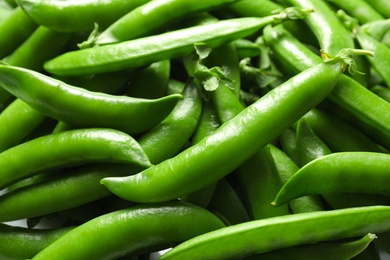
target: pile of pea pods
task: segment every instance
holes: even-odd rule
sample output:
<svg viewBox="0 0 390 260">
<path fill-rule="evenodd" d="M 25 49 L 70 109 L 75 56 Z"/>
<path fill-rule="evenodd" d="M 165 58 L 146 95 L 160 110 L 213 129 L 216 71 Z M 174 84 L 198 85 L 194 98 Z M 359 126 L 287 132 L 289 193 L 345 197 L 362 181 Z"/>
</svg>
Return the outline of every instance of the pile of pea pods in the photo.
<svg viewBox="0 0 390 260">
<path fill-rule="evenodd" d="M 138 260 L 295 259 L 370 260 L 390 258 L 390 0 L 209 0 L 205 1 L 177 0 L 0 0 L 0 259 Z"/>
</svg>

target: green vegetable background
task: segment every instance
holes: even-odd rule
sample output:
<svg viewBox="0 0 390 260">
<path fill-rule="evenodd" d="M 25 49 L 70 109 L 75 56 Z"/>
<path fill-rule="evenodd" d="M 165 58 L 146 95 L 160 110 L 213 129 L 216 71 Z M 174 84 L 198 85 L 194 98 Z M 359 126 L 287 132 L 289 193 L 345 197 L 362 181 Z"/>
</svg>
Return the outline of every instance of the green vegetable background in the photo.
<svg viewBox="0 0 390 260">
<path fill-rule="evenodd" d="M 96 260 L 192 260 L 247 259 L 276 260 L 283 259 L 382 260 L 390 258 L 390 0 L 158 0 L 0 0 L 0 260 Z"/>
</svg>

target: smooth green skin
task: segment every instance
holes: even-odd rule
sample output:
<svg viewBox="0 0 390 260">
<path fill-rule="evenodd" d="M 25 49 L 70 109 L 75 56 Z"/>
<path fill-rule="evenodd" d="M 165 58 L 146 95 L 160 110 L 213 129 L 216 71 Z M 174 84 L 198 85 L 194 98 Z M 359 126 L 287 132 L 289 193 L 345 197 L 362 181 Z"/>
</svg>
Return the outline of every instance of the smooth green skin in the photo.
<svg viewBox="0 0 390 260">
<path fill-rule="evenodd" d="M 123 16 L 111 25 L 94 39 L 93 42 L 96 45 L 105 45 L 129 40 L 149 35 L 171 22 L 197 12 L 205 12 L 239 1 L 237 0 L 215 0 L 211 1 L 207 0 L 190 1 L 182 0 L 161 0 L 157 1 L 150 1 Z"/>
<path fill-rule="evenodd" d="M 388 169 L 390 162 L 390 158 L 389 154 L 368 152 L 340 152 L 324 156 L 309 163 L 303 167 L 290 178 L 283 186 L 275 198 L 274 203 L 276 206 L 284 204 L 292 199 L 307 195 L 333 193 L 361 193 L 389 195 L 387 182 L 389 178 Z"/>
<path fill-rule="evenodd" d="M 384 0 L 364 0 L 374 8 L 386 18 L 390 18 L 390 4 L 388 1 Z"/>
<path fill-rule="evenodd" d="M 28 16 L 38 24 L 57 31 L 64 32 L 70 32 L 91 31 L 94 27 L 94 23 L 97 23 L 100 27 L 105 28 L 130 11 L 139 6 L 148 2 L 150 0 L 133 0 L 129 1 L 125 0 L 85 0 L 81 1 L 73 0 L 69 1 L 55 0 L 15 0 Z"/>
<path fill-rule="evenodd" d="M 161 260 L 184 259 L 233 259 L 293 246 L 330 240 L 360 236 L 370 233 L 378 233 L 390 230 L 390 224 L 388 220 L 390 216 L 390 207 L 384 206 L 373 206 L 327 211 L 313 212 L 289 215 L 260 220 L 256 220 L 227 227 L 201 235 L 182 243 L 166 253 L 160 258 Z"/>
<path fill-rule="evenodd" d="M 270 151 L 270 147 L 266 146 L 246 161 L 239 167 L 235 170 L 248 210 L 252 219 L 261 219 L 291 214 L 288 205 L 278 208 L 272 207 L 270 203 L 280 189 L 282 185 L 275 163 Z"/>
<path fill-rule="evenodd" d="M 213 134 L 203 139 L 198 143 L 190 147 L 174 157 L 133 176 L 122 178 L 105 178 L 101 182 L 109 188 L 112 192 L 120 197 L 137 202 L 153 202 L 170 200 L 185 195 L 214 183 L 232 171 L 252 156 L 260 149 L 276 138 L 283 131 L 320 102 L 329 94 L 341 74 L 342 60 L 336 59 L 332 62 L 319 64 L 292 78 L 245 109 L 238 115 L 225 123 Z"/>
<path fill-rule="evenodd" d="M 53 31 L 43 26 L 39 26 L 22 44 L 9 55 L 2 60 L 10 65 L 15 66 L 22 67 L 38 71 L 42 71 L 44 62 L 55 57 L 65 48 L 66 44 L 71 40 L 72 34 L 62 33 Z"/>
<path fill-rule="evenodd" d="M 383 145 L 390 142 L 390 113 L 385 113 L 390 110 L 390 104 L 373 93 L 346 75 L 342 75 L 330 95 L 328 99 L 335 103 L 363 125 L 365 125 L 364 132 L 376 141 Z M 280 25 L 273 27 L 268 27 L 264 29 L 264 38 L 271 48 L 276 58 L 281 61 L 290 68 L 294 73 L 298 73 L 322 61 L 313 52 L 301 43 Z"/>
<path fill-rule="evenodd" d="M 96 163 L 98 164 L 80 166 L 66 170 L 59 175 L 41 182 L 32 184 L 22 188 L 19 188 L 0 196 L 0 208 L 2 213 L 0 216 L 0 221 L 5 222 L 41 216 L 77 207 L 85 204 L 111 195 L 110 191 L 100 184 L 100 180 L 105 177 L 110 177 L 127 176 L 141 171 L 143 167 L 133 165 L 117 164 L 111 164 Z"/>
<path fill-rule="evenodd" d="M 181 202 L 169 202 L 160 204 L 145 204 L 136 206 L 106 214 L 91 220 L 75 228 L 48 246 L 34 257 L 33 260 L 46 259 L 70 259 L 74 260 L 95 259 L 114 259 L 127 254 L 141 252 L 150 248 L 167 248 L 181 242 L 210 231 L 219 229 L 225 226 L 220 219 L 205 209 L 189 204 Z M 83 246 L 79 246 L 81 242 Z"/>
<path fill-rule="evenodd" d="M 299 168 L 290 157 L 277 147 L 270 145 L 269 148 L 274 161 L 274 163 L 278 172 L 282 185 L 286 183 L 299 169 Z M 306 197 L 301 197 L 293 200 L 288 203 L 291 210 L 294 214 L 324 210 L 324 207 L 319 197 L 313 196 L 304 196 Z M 270 203 L 272 202 L 272 198 L 269 202 Z"/>
<path fill-rule="evenodd" d="M 370 92 L 371 91 L 388 102 L 390 102 L 390 89 L 388 87 L 376 85 L 371 88 L 370 87 Z"/>
<path fill-rule="evenodd" d="M 142 98 L 155 99 L 163 97 L 167 95 L 167 90 L 168 82 L 170 78 L 171 62 L 170 60 L 166 60 L 157 62 L 150 65 L 135 76 L 128 89 L 127 94 L 128 96 Z"/>
<path fill-rule="evenodd" d="M 140 165 L 147 167 L 151 166 L 150 162 L 140 145 L 130 136 L 122 132 L 111 129 L 92 128 L 88 129 L 73 130 L 44 136 L 26 142 L 0 153 L 0 167 L 2 170 L 0 177 L 0 190 L 17 181 L 34 175 L 40 172 L 61 167 L 70 166 L 92 162 L 114 162 Z"/>
<path fill-rule="evenodd" d="M 368 3 L 364 0 L 345 1 L 331 0 L 327 0 L 327 2 L 332 3 L 330 4 L 335 6 L 335 7 L 343 10 L 351 16 L 358 19 L 361 24 L 365 24 L 376 20 L 381 20 L 385 18 Z"/>
<path fill-rule="evenodd" d="M 201 98 L 197 87 L 193 81 L 187 83 L 182 93 L 183 99 L 178 102 L 176 106 L 168 116 L 159 124 L 150 130 L 146 132 L 137 140 L 153 164 L 157 164 L 176 155 L 185 145 L 191 137 L 197 126 L 200 116 L 201 116 L 202 104 Z"/>
<path fill-rule="evenodd" d="M 260 18 L 243 18 L 229 19 L 211 24 L 201 25 L 146 37 L 100 47 L 73 51 L 65 53 L 45 63 L 44 67 L 48 72 L 59 75 L 79 75 L 92 74 L 112 71 L 129 68 L 134 68 L 150 64 L 159 61 L 184 56 L 194 52 L 194 43 L 202 42 L 213 48 L 217 47 L 237 39 L 242 38 L 258 31 L 266 25 L 274 22 L 274 17 L 281 17 L 277 15 Z"/>
<path fill-rule="evenodd" d="M 218 115 L 218 117 L 221 123 L 224 123 L 230 120 L 239 114 L 245 107 L 241 104 L 236 95 L 234 95 L 232 91 L 224 84 L 220 84 L 219 87 L 210 94 Z"/>
<path fill-rule="evenodd" d="M 331 151 L 335 152 L 356 151 L 363 151 L 380 152 L 382 151 L 373 141 L 360 131 L 356 128 L 344 121 L 338 118 L 332 114 L 322 110 L 314 109 L 307 113 L 303 118 L 309 125 L 312 129 L 325 143 L 329 147 Z"/>
<path fill-rule="evenodd" d="M 24 12 L 20 7 L 16 7 L 13 11 L 11 15 L 0 23 L 0 59 L 4 58 L 10 54 L 31 35 L 38 26 L 38 25 L 31 20 Z"/>
<path fill-rule="evenodd" d="M 359 31 L 368 34 L 380 42 L 389 31 L 390 29 L 390 19 L 383 19 L 381 20 L 377 20 L 364 24 L 360 26 Z"/>
<path fill-rule="evenodd" d="M 301 163 L 298 156 L 297 151 L 296 132 L 291 128 L 289 128 L 284 131 L 279 137 L 280 146 L 284 153 L 293 160 L 296 165 L 301 166 Z"/>
<path fill-rule="evenodd" d="M 233 42 L 233 43 L 236 49 L 239 60 L 241 60 L 248 57 L 258 57 L 260 54 L 260 50 L 258 45 L 251 41 L 246 39 L 239 39 Z"/>
<path fill-rule="evenodd" d="M 387 86 L 390 87 L 390 69 L 388 65 L 388 61 L 390 58 L 390 49 L 384 44 L 367 34 L 363 31 L 359 31 L 356 35 L 358 41 L 362 49 L 371 50 L 375 51 L 375 57 L 367 57 L 373 67 L 379 74 L 383 79 Z"/>
<path fill-rule="evenodd" d="M 26 137 L 30 133 L 41 123 L 43 122 L 46 116 L 32 108 L 20 99 L 16 99 L 4 110 L 0 114 L 0 151 L 2 152 L 8 149 L 21 143 Z"/>
<path fill-rule="evenodd" d="M 178 100 L 182 99 L 182 95 L 172 95 L 157 99 L 144 99 L 93 92 L 77 87 L 69 85 L 63 82 L 31 70 L 5 65 L 0 65 L 0 86 L 13 94 L 40 112 L 48 116 L 73 126 L 82 128 L 95 127 L 112 128 L 125 132 L 129 134 L 140 133 L 150 129 L 159 123 L 172 111 Z"/>
<path fill-rule="evenodd" d="M 73 229 L 73 227 L 68 227 L 52 229 L 30 229 L 26 228 L 9 226 L 5 224 L 0 224 L 0 258 L 4 260 L 21 260 L 30 259 L 49 244 L 69 231 Z"/>
<path fill-rule="evenodd" d="M 247 210 L 242 202 L 240 197 L 230 183 L 224 178 L 217 183 L 216 188 L 210 201 L 206 208 L 218 216 L 222 216 L 221 219 L 226 220 L 228 225 L 234 225 L 240 223 L 245 222 L 250 220 Z"/>
<path fill-rule="evenodd" d="M 7 1 L 4 1 L 0 2 L 0 23 L 4 20 L 5 20 L 12 14 L 13 8 L 7 3 L 5 2 Z"/>
<path fill-rule="evenodd" d="M 325 260 L 332 259 L 337 260 L 341 260 L 350 259 L 358 255 L 369 246 L 372 241 L 376 238 L 376 235 L 370 233 L 359 239 L 348 242 L 323 242 L 305 245 L 301 245 L 283 249 L 273 251 L 262 254 L 255 255 L 244 259 L 247 260 L 278 260 L 282 259 L 299 260 L 313 260 L 311 259 Z"/>
</svg>

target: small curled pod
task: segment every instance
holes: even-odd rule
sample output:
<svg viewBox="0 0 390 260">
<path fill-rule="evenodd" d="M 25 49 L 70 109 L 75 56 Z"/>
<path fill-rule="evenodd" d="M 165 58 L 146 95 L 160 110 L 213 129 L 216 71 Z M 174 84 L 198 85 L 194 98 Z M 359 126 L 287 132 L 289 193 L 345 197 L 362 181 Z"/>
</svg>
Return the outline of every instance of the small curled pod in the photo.
<svg viewBox="0 0 390 260">
<path fill-rule="evenodd" d="M 364 193 L 390 195 L 388 184 L 390 177 L 388 170 L 390 166 L 390 155 L 385 153 L 365 152 L 340 152 L 324 156 L 312 161 L 303 167 L 292 176 L 283 186 L 277 195 L 273 203 L 276 206 L 281 205 L 295 198 L 307 195 L 335 193 Z"/>
<path fill-rule="evenodd" d="M 390 228 L 389 216 L 390 218 L 390 206 L 368 206 L 362 207 L 325 211 L 294 214 L 246 222 L 226 227 L 197 236 L 178 245 L 163 255 L 160 259 L 163 260 L 186 259 L 239 259 L 256 254 L 268 252 L 279 249 L 306 244 L 337 239 L 352 238 L 358 236 L 363 236 L 369 233 L 373 233 L 377 234 L 388 231 Z"/>
<path fill-rule="evenodd" d="M 42 171 L 63 167 L 92 162 L 112 162 L 132 164 L 137 164 L 146 167 L 152 166 L 148 158 L 137 141 L 130 136 L 122 132 L 111 129 L 101 129 L 92 128 L 86 129 L 72 130 L 44 136 L 37 138 L 13 147 L 1 153 L 0 154 L 0 190 L 13 183 L 25 178 L 30 177 Z"/>
<path fill-rule="evenodd" d="M 68 260 L 103 259 L 115 259 L 126 254 L 152 252 L 158 250 L 165 249 L 196 236 L 215 230 L 219 229 L 225 226 L 221 220 L 206 209 L 186 203 L 175 201 L 159 204 L 142 204 L 103 215 L 89 221 L 77 227 L 52 243 L 35 256 L 32 260 L 49 259 Z M 80 242 L 80 238 L 85 238 L 81 241 Z"/>
<path fill-rule="evenodd" d="M 34 71 L 17 67 L 5 65 L 0 65 L 0 86 L 19 98 L 38 111 L 46 115 L 75 127 L 83 128 L 94 127 L 113 128 L 129 134 L 140 133 L 145 131 L 153 127 L 162 121 L 172 110 L 175 106 L 178 100 L 182 99 L 182 95 L 175 94 L 156 99 L 146 99 L 112 95 L 98 92 L 94 92 L 70 85 L 63 82 Z"/>
</svg>

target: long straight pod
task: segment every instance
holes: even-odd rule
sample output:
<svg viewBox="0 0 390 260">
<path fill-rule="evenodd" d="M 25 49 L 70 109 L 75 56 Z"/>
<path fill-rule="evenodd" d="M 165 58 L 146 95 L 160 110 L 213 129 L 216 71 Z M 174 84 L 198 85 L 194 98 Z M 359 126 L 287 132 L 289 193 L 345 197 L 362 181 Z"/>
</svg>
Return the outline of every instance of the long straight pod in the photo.
<svg viewBox="0 0 390 260">
<path fill-rule="evenodd" d="M 363 152 L 341 152 L 324 156 L 309 163 L 296 172 L 284 185 L 279 192 L 274 202 L 275 205 L 281 205 L 295 198 L 308 195 L 334 193 L 364 193 L 390 195 L 390 191 L 388 185 L 390 178 L 389 170 L 390 166 L 390 155 L 385 153 Z"/>
<path fill-rule="evenodd" d="M 370 233 L 379 233 L 390 230 L 390 207 L 386 206 L 370 206 L 336 210 L 314 212 L 295 214 L 259 220 L 252 221 L 227 227 L 193 238 L 181 244 L 169 251 L 161 257 L 161 260 L 186 259 L 234 259 L 255 254 L 298 245 L 330 240 L 360 236 Z"/>
<path fill-rule="evenodd" d="M 176 156 L 138 174 L 122 178 L 111 178 L 103 179 L 102 183 L 108 187 L 112 192 L 125 199 L 138 202 L 153 202 L 170 200 L 188 194 L 213 183 L 217 181 L 235 169 L 260 149 L 273 140 L 296 121 L 325 98 L 330 93 L 342 72 L 343 62 L 338 58 L 332 61 L 319 64 L 296 76 L 267 94 L 220 127 L 215 133 L 203 139 L 195 145 L 185 150 Z"/>
<path fill-rule="evenodd" d="M 72 51 L 59 56 L 45 63 L 44 68 L 49 72 L 59 75 L 78 75 L 93 74 L 118 70 L 138 67 L 150 64 L 159 61 L 187 55 L 195 51 L 194 47 L 194 43 L 203 42 L 212 48 L 220 46 L 231 41 L 245 37 L 258 31 L 266 25 L 280 22 L 284 20 L 289 19 L 299 13 L 298 17 L 303 17 L 307 13 L 294 9 L 290 12 L 284 12 L 274 15 L 261 18 L 241 18 L 229 19 L 210 24 L 196 26 L 173 31 L 165 33 L 98 47 Z"/>
</svg>

